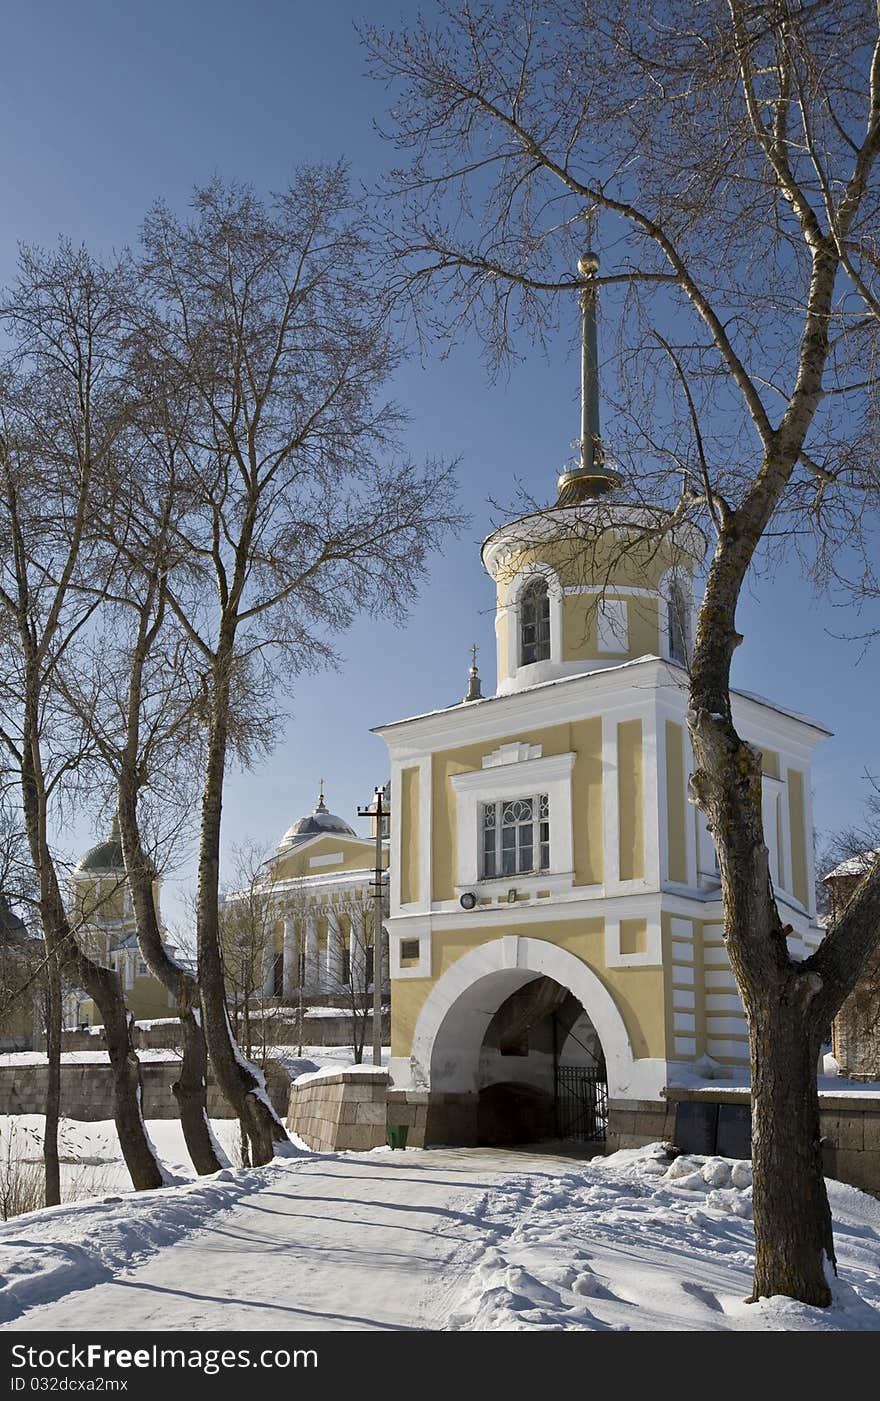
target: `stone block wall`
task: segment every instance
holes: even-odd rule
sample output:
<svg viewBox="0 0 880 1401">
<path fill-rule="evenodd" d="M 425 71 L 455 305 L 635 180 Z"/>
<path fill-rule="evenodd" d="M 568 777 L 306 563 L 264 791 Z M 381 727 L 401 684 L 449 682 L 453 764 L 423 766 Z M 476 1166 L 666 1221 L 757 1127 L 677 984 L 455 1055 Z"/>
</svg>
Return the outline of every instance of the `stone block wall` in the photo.
<svg viewBox="0 0 880 1401">
<path fill-rule="evenodd" d="M 407 1126 L 406 1146 L 410 1148 L 423 1148 L 425 1144 L 429 1096 L 427 1091 L 407 1090 L 389 1088 L 387 1094 L 387 1127 Z"/>
<path fill-rule="evenodd" d="M 320 1151 L 364 1151 L 386 1144 L 388 1071 L 380 1067 L 362 1067 L 327 1074 L 311 1076 L 290 1086 L 287 1127 L 312 1149 Z"/>
<path fill-rule="evenodd" d="M 613 1100 L 609 1101 L 608 1127 L 606 1137 L 606 1152 L 610 1153 L 622 1149 L 639 1147 L 657 1141 L 665 1142 L 674 1140 L 675 1116 L 675 1104 L 665 1100 L 651 1101 Z"/>
<path fill-rule="evenodd" d="M 880 947 L 870 957 L 856 986 L 844 1002 L 832 1024 L 832 1051 L 840 1067 L 841 1074 L 849 1078 L 869 1080 L 880 1078 Z"/>
<path fill-rule="evenodd" d="M 823 1141 L 823 1160 L 825 1175 L 875 1194 L 880 1194 L 880 1096 L 851 1097 L 822 1095 L 820 1099 L 820 1129 Z"/>
<path fill-rule="evenodd" d="M 877 1095 L 820 1093 L 819 1101 L 824 1175 L 880 1196 L 880 1090 Z M 668 1130 L 662 1137 L 674 1142 L 675 1104 L 686 1099 L 712 1103 L 712 1094 L 695 1090 L 670 1090 L 669 1095 L 669 1113 Z M 724 1093 L 717 1103 L 748 1105 L 751 1098 L 747 1089 Z M 633 1143 L 618 1143 L 612 1146 L 639 1146 Z M 652 1141 L 646 1137 L 639 1142 Z"/>
<path fill-rule="evenodd" d="M 62 1064 L 61 1077 L 61 1114 L 65 1117 L 89 1123 L 113 1118 L 113 1096 L 111 1071 L 109 1064 Z M 37 1065 L 0 1066 L 0 1114 L 41 1114 L 45 1112 L 47 1066 Z M 141 1068 L 142 1074 L 144 1117 L 148 1119 L 178 1118 L 178 1110 L 172 1087 L 180 1072 L 179 1061 L 144 1062 Z M 277 1113 L 283 1118 L 286 1113 L 290 1087 L 290 1077 L 281 1065 L 270 1063 L 266 1071 L 267 1093 Z M 233 1110 L 210 1075 L 207 1090 L 208 1115 L 213 1118 L 234 1118 Z"/>
<path fill-rule="evenodd" d="M 303 1040 L 306 1044 L 320 1046 L 350 1046 L 352 1040 L 351 1015 L 327 1016 L 307 1009 L 304 1017 Z M 178 1019 L 162 1019 L 151 1025 L 142 1026 L 135 1023 L 133 1041 L 136 1049 L 166 1049 L 179 1050 L 181 1045 L 180 1027 Z M 267 1020 L 267 1045 L 297 1045 L 299 1041 L 299 1023 L 295 1013 L 288 1008 L 287 1015 L 273 1016 Z M 62 1033 L 62 1051 L 101 1051 L 104 1045 L 102 1035 L 85 1031 L 69 1029 Z M 382 1017 L 383 1046 L 390 1042 L 390 1015 L 386 1008 Z M 366 1014 L 365 1045 L 368 1049 L 372 1042 L 372 1011 Z M 254 1040 L 260 1040 L 254 1025 Z M 45 1037 L 41 1041 L 41 1049 L 45 1050 Z"/>
</svg>

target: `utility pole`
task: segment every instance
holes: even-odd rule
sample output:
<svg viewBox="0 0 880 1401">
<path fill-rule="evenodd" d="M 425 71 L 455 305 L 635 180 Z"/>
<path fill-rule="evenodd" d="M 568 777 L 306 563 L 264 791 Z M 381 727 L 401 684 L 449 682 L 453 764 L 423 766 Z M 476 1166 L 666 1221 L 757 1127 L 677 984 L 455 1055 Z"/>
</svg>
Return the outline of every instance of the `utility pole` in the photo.
<svg viewBox="0 0 880 1401">
<path fill-rule="evenodd" d="M 384 787 L 375 787 L 375 803 L 370 808 L 358 809 L 358 816 L 375 816 L 375 863 L 373 887 L 371 892 L 374 900 L 373 947 L 373 1066 L 381 1066 L 382 1024 L 382 1001 L 381 997 L 382 965 L 383 907 L 385 873 L 382 864 L 382 841 Z"/>
</svg>

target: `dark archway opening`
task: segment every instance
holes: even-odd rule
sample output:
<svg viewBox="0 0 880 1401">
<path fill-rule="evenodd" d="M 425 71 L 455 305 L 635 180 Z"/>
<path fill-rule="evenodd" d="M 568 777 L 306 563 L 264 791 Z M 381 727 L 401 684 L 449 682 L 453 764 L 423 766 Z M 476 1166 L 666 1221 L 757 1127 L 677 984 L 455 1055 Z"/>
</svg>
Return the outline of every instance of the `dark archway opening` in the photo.
<svg viewBox="0 0 880 1401">
<path fill-rule="evenodd" d="M 510 1146 L 552 1141 L 581 1145 L 585 1151 L 603 1151 L 607 1124 L 607 1082 L 604 1056 L 598 1034 L 586 1011 L 568 989 L 544 975 L 515 991 L 500 1005 L 487 1028 L 481 1047 L 478 1074 L 477 1137 L 480 1144 Z"/>
</svg>

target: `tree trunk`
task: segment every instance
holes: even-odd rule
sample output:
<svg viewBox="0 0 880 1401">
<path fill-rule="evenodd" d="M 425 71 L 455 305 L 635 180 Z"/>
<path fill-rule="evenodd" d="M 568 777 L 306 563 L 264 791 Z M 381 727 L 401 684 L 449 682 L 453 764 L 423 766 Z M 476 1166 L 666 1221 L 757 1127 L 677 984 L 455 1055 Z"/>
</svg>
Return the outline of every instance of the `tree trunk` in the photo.
<svg viewBox="0 0 880 1401">
<path fill-rule="evenodd" d="M 182 1040 L 182 1061 L 180 1078 L 171 1085 L 177 1103 L 186 1146 L 196 1171 L 200 1175 L 211 1174 L 227 1164 L 219 1157 L 210 1127 L 207 1111 L 207 1085 L 208 1063 L 207 1048 L 197 1008 L 178 1006 Z"/>
<path fill-rule="evenodd" d="M 47 804 L 43 785 L 35 691 L 27 704 L 21 778 L 23 812 L 30 853 L 40 884 L 40 909 L 47 954 L 57 960 L 59 973 L 66 971 L 74 984 L 84 989 L 97 1006 L 104 1025 L 104 1037 L 109 1055 L 113 1080 L 114 1118 L 124 1159 L 136 1191 L 156 1189 L 165 1183 L 148 1138 L 142 1115 L 142 1093 L 140 1065 L 131 1036 L 132 1020 L 125 1003 L 119 974 L 94 962 L 80 947 L 72 931 L 64 905 L 46 835 Z"/>
<path fill-rule="evenodd" d="M 143 851 L 136 816 L 136 791 L 133 779 L 129 779 L 128 766 L 124 761 L 118 784 L 120 828 L 128 882 L 132 897 L 139 948 L 149 968 L 174 999 L 181 1025 L 182 1049 L 181 1075 L 172 1087 L 178 1106 L 186 1147 L 197 1173 L 201 1175 L 214 1173 L 227 1164 L 218 1155 L 207 1116 L 207 1047 L 197 1008 L 199 994 L 195 978 L 169 955 L 162 940 L 153 892 L 156 873 Z"/>
<path fill-rule="evenodd" d="M 749 1012 L 752 1089 L 752 1156 L 754 1173 L 753 1198 L 756 1252 L 752 1300 L 782 1294 L 822 1308 L 831 1303 L 831 1292 L 825 1275 L 824 1258 L 835 1264 L 831 1217 L 823 1174 L 816 1069 L 821 1037 L 805 1028 L 803 1006 L 783 1005 L 784 995 L 759 1011 Z"/>
<path fill-rule="evenodd" d="M 60 1117 L 62 1014 L 61 982 L 56 958 L 52 955 L 47 959 L 46 1018 L 47 1082 L 46 1089 L 44 1143 L 43 1148 L 45 1191 L 45 1203 L 46 1207 L 60 1204 L 61 1198 L 58 1135 Z"/>
<path fill-rule="evenodd" d="M 725 919 L 725 943 L 750 1026 L 753 1192 L 756 1261 L 752 1299 L 783 1294 L 822 1307 L 832 1298 L 824 1270 L 824 1254 L 834 1261 L 830 1213 L 822 1173 L 816 1074 L 822 1020 L 815 1000 L 822 984 L 809 963 L 792 960 L 772 887 L 762 821 L 761 752 L 741 739 L 732 723 L 729 696 L 729 662 L 738 638 L 731 624 L 724 630 L 715 616 L 713 632 L 698 634 L 698 652 L 691 677 L 691 705 L 688 716 L 696 766 L 692 779 L 692 792 L 706 816 L 719 858 Z"/>
<path fill-rule="evenodd" d="M 164 1186 L 164 1178 L 146 1133 L 142 1110 L 142 1086 L 140 1064 L 132 1039 L 133 1020 L 124 1002 L 118 975 L 110 973 L 116 987 L 112 987 L 108 978 L 102 987 L 97 979 L 86 989 L 98 1005 L 104 1024 L 104 1038 L 108 1051 L 112 1070 L 114 1095 L 114 1119 L 124 1159 L 136 1190 L 151 1190 Z"/>
<path fill-rule="evenodd" d="M 229 673 L 233 656 L 232 637 L 222 638 L 213 672 L 214 694 L 212 698 L 202 804 L 197 911 L 199 986 L 204 1027 L 209 1054 L 220 1088 L 247 1129 L 254 1167 L 272 1161 L 276 1143 L 290 1143 L 286 1130 L 269 1102 L 262 1075 L 242 1056 L 232 1034 L 227 1007 L 218 915 L 220 831 L 229 703 Z"/>
</svg>

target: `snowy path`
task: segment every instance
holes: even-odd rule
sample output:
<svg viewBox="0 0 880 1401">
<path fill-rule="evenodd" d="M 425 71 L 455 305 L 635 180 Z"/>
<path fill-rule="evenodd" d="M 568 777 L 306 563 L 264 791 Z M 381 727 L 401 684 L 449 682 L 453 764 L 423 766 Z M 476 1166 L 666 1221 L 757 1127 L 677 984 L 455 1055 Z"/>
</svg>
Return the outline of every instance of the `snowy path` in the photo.
<svg viewBox="0 0 880 1401">
<path fill-rule="evenodd" d="M 660 1144 L 581 1162 L 559 1156 L 489 1149 L 450 1149 L 341 1155 L 304 1153 L 252 1170 L 228 1170 L 163 1191 L 111 1196 L 37 1212 L 0 1224 L 0 1318 L 8 1331 L 212 1331 L 411 1330 L 880 1331 L 880 1201 L 839 1183 L 828 1182 L 841 1277 L 832 1282 L 834 1305 L 825 1311 L 779 1298 L 748 1305 L 754 1249 L 749 1164 L 688 1154 L 671 1160 Z"/>
<path fill-rule="evenodd" d="M 572 1166 L 566 1159 L 476 1149 L 324 1157 L 277 1164 L 271 1182 L 246 1195 L 204 1227 L 156 1253 L 141 1266 L 28 1311 L 4 1326 L 10 1330 L 251 1330 L 434 1329 L 443 1327 L 471 1256 L 465 1244 L 485 1236 L 485 1223 L 468 1211 L 480 1194 L 514 1173 L 527 1172 L 555 1176 Z"/>
</svg>

